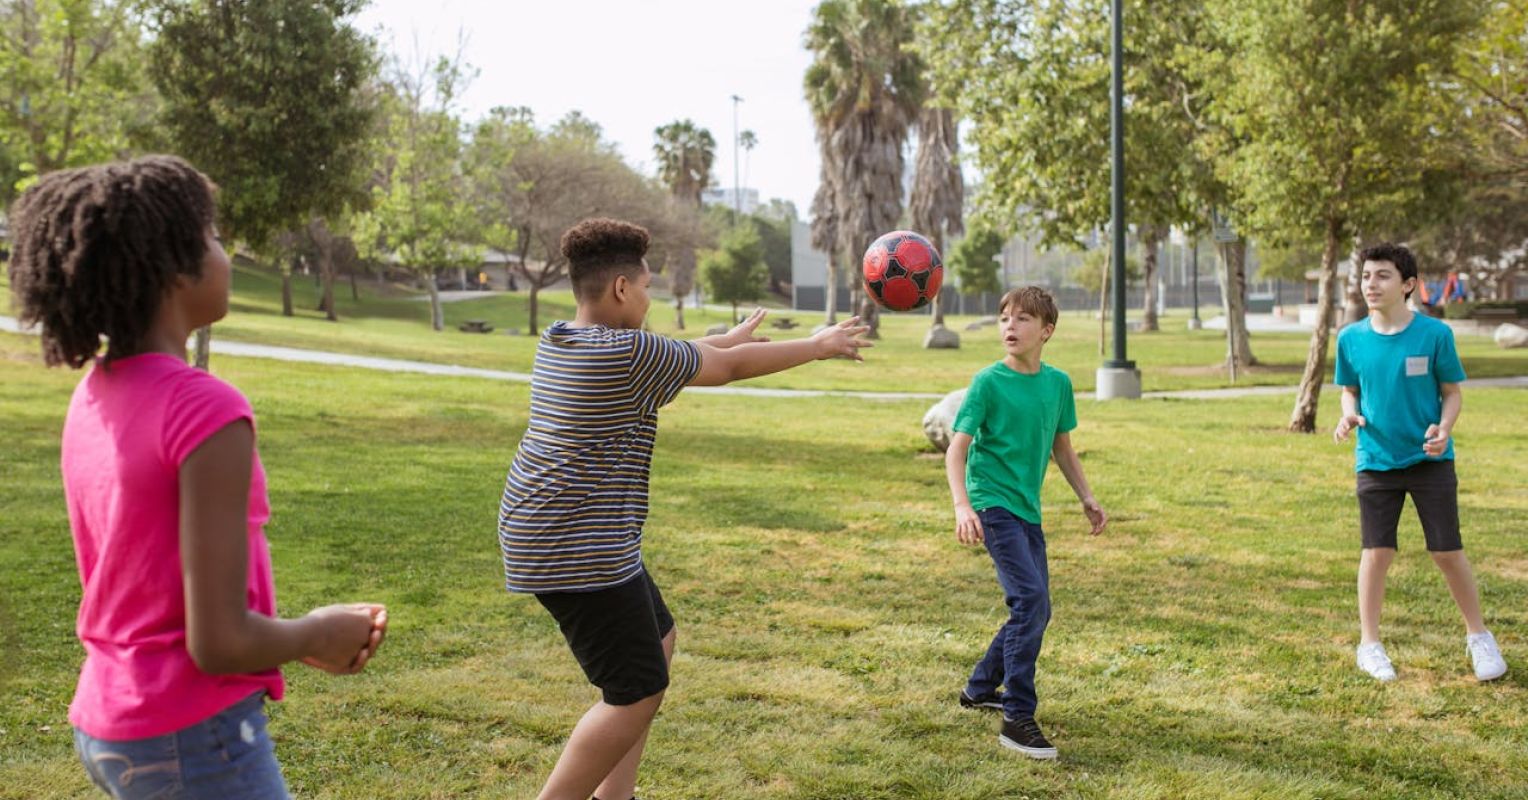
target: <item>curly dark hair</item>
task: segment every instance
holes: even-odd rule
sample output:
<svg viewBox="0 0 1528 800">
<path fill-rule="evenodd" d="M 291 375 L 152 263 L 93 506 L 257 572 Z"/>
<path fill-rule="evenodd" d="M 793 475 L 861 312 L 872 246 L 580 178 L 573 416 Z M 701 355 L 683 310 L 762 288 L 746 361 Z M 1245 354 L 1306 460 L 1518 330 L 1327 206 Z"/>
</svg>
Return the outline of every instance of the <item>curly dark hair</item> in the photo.
<svg viewBox="0 0 1528 800">
<path fill-rule="evenodd" d="M 1402 245 L 1386 242 L 1360 250 L 1357 267 L 1361 270 L 1363 262 L 1372 261 L 1384 261 L 1393 264 L 1399 273 L 1402 281 L 1418 277 L 1418 270 L 1414 255 L 1408 248 Z M 1410 299 L 1411 292 L 1407 292 L 1405 298 Z"/>
<path fill-rule="evenodd" d="M 133 354 L 178 275 L 199 277 L 207 248 L 206 235 L 215 217 L 214 188 L 208 178 L 179 157 L 160 155 L 48 173 L 22 194 L 11 210 L 13 246 L 9 267 L 11 288 L 22 324 L 40 324 L 45 363 L 79 368 L 98 353 L 101 335 L 107 336 L 106 363 Z"/>
<path fill-rule="evenodd" d="M 650 243 L 650 234 L 644 227 L 628 222 L 607 218 L 594 218 L 581 221 L 565 232 L 560 239 L 560 250 L 569 263 L 570 276 L 576 296 L 583 300 L 595 300 L 604 290 L 613 271 L 623 271 L 630 277 L 641 272 L 644 258 Z"/>
</svg>

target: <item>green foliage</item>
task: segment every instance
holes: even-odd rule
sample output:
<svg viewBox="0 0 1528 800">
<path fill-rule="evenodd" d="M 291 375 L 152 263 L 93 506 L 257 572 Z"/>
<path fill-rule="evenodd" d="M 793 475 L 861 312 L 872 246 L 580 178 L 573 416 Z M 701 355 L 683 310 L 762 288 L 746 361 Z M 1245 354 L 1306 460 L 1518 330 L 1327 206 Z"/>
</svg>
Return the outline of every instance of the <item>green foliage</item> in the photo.
<svg viewBox="0 0 1528 800">
<path fill-rule="evenodd" d="M 1102 290 L 1106 271 L 1110 260 L 1108 250 L 1101 248 L 1086 251 L 1081 264 L 1074 268 L 1071 276 L 1074 281 L 1089 292 L 1096 294 Z M 1125 261 L 1126 286 L 1137 284 L 1144 276 L 1141 260 L 1133 254 L 1127 253 Z"/>
<path fill-rule="evenodd" d="M 1278 279 L 1294 281 L 1304 281 L 1307 271 L 1320 268 L 1322 255 L 1319 242 L 1312 244 L 1296 244 L 1280 246 L 1264 246 L 1258 248 L 1259 265 L 1257 271 L 1257 277 L 1263 279 Z"/>
<path fill-rule="evenodd" d="M 700 272 L 709 297 L 716 302 L 731 303 L 736 311 L 738 304 L 758 301 L 763 294 L 768 271 L 764 263 L 764 246 L 755 227 L 747 224 L 734 227 L 722 236 L 718 249 L 704 253 L 700 260 Z"/>
<path fill-rule="evenodd" d="M 412 68 L 396 61 L 382 99 L 381 131 L 375 141 L 371 209 L 356 219 L 356 241 L 363 257 L 394 261 L 397 265 L 428 275 L 438 268 L 478 264 L 480 254 L 466 177 L 461 166 L 462 148 L 461 124 L 454 110 L 455 97 L 466 75 L 460 65 L 442 57 Z"/>
<path fill-rule="evenodd" d="M 1003 291 L 998 276 L 1001 266 L 997 259 L 1007 238 L 995 229 L 985 226 L 978 226 L 956 241 L 945 260 L 961 292 L 966 294 L 995 293 Z"/>
<path fill-rule="evenodd" d="M 226 231 L 258 252 L 264 251 L 277 233 L 302 227 L 314 216 L 336 216 L 369 201 L 365 186 L 376 107 L 371 85 L 379 63 L 372 40 L 354 27 L 350 19 L 365 4 L 359 0 L 170 0 L 158 6 L 156 38 L 150 50 L 150 72 L 164 99 L 163 122 L 177 150 L 219 184 L 219 221 Z"/>
<path fill-rule="evenodd" d="M 960 0 L 930 5 L 917 50 L 929 64 L 934 84 L 955 95 L 961 112 L 972 123 L 969 139 L 975 146 L 975 162 L 985 177 L 976 196 L 980 218 L 1006 226 L 1015 220 L 1038 231 L 1046 246 L 1079 246 L 1087 236 L 1108 224 L 1110 213 L 1109 9 L 1107 0 L 1040 0 L 1028 3 Z M 1128 104 L 1126 134 L 1127 216 L 1131 224 L 1194 225 L 1213 190 L 1209 168 L 1194 150 L 1198 131 L 1183 110 L 1183 93 L 1189 89 L 1174 55 L 1194 38 L 1198 4 L 1183 0 L 1144 2 L 1126 2 L 1125 55 Z"/>
<path fill-rule="evenodd" d="M 108 160 L 153 147 L 158 141 L 153 124 L 158 99 L 144 72 L 143 3 L 136 0 L 25 0 L 0 7 L 0 205 L 7 205 L 36 174 Z"/>
<path fill-rule="evenodd" d="M 715 157 L 715 141 L 709 130 L 699 126 L 689 119 L 682 119 L 659 127 L 654 131 L 655 140 L 653 152 L 658 164 L 658 177 L 676 195 L 698 207 L 704 190 L 712 183 L 711 173 Z"/>
</svg>

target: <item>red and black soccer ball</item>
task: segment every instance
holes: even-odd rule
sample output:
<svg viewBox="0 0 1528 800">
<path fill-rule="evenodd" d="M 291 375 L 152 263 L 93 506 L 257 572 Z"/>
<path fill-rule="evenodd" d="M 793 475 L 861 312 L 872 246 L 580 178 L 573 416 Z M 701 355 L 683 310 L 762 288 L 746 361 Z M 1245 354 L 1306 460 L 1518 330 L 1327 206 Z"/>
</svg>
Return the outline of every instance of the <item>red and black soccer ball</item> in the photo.
<svg viewBox="0 0 1528 800">
<path fill-rule="evenodd" d="M 881 307 L 894 311 L 909 311 L 923 307 L 936 297 L 942 283 L 944 269 L 940 255 L 926 237 L 912 231 L 896 231 L 879 236 L 865 252 L 862 265 L 865 288 Z"/>
</svg>

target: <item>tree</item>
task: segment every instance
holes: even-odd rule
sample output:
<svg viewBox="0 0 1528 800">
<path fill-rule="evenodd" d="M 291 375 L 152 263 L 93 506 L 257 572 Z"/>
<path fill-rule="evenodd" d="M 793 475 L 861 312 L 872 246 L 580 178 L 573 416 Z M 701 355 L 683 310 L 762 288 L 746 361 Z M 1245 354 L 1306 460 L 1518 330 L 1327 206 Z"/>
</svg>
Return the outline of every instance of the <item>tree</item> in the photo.
<svg viewBox="0 0 1528 800">
<path fill-rule="evenodd" d="M 717 250 L 707 252 L 701 260 L 701 273 L 710 297 L 721 302 L 732 303 L 734 325 L 738 320 L 738 308 L 741 303 L 754 302 L 761 298 L 768 275 L 763 260 L 763 245 L 756 230 L 750 225 L 736 225 L 722 237 Z"/>
<path fill-rule="evenodd" d="M 368 139 L 376 114 L 375 98 L 369 89 L 378 65 L 373 42 L 348 21 L 363 5 L 360 0 L 179 0 L 160 5 L 148 69 L 164 99 L 162 120 L 176 148 L 218 183 L 219 223 L 226 237 L 239 239 L 254 252 L 269 255 L 274 236 L 282 231 L 297 230 L 320 218 L 336 219 L 367 202 L 365 187 Z M 319 251 L 332 318 L 332 265 L 327 247 Z M 206 365 L 207 331 L 198 332 L 197 362 Z M 284 270 L 284 313 L 290 315 L 289 270 Z"/>
<path fill-rule="evenodd" d="M 658 127 L 655 131 L 654 154 L 657 160 L 659 178 L 669 189 L 675 200 L 696 211 L 700 209 L 702 193 L 710 184 L 715 155 L 715 142 L 710 132 L 687 118 Z M 675 249 L 668 274 L 675 305 L 677 328 L 684 330 L 684 298 L 693 288 L 696 263 L 694 247 L 684 246 Z"/>
<path fill-rule="evenodd" d="M 805 93 L 813 115 L 823 160 L 822 177 L 829 190 L 820 189 L 813 205 L 814 229 L 819 218 L 826 220 L 819 230 L 836 233 L 836 250 L 844 260 L 858 257 L 876 237 L 898 225 L 902 212 L 903 150 L 908 131 L 923 101 L 922 63 L 909 47 L 914 37 L 914 15 L 898 0 L 825 0 L 816 7 L 804 41 L 813 58 L 804 78 Z M 875 336 L 876 306 L 867 296 L 860 314 Z M 829 288 L 830 320 L 835 290 Z M 830 267 L 829 287 L 836 277 Z"/>
<path fill-rule="evenodd" d="M 928 105 L 920 113 L 918 121 L 918 147 L 913 185 L 909 201 L 909 213 L 913 228 L 928 235 L 938 252 L 945 253 L 946 236 L 959 236 L 964 232 L 963 211 L 965 190 L 959 155 L 959 138 L 955 114 L 952 108 L 941 105 Z M 933 300 L 932 327 L 944 326 L 943 308 L 937 295 Z"/>
<path fill-rule="evenodd" d="M 995 293 L 1002 291 L 1002 286 L 998 278 L 999 264 L 997 259 L 1006 241 L 1006 237 L 991 227 L 981 224 L 972 229 L 968 234 L 957 240 L 948 255 L 947 264 L 962 294 Z"/>
<path fill-rule="evenodd" d="M 1459 43 L 1476 22 L 1475 4 L 1450 0 L 1379 0 L 1361 5 L 1344 0 L 1216 0 L 1211 17 L 1231 47 L 1207 56 L 1211 114 L 1246 137 L 1218 166 L 1228 183 L 1239 189 L 1238 207 L 1246 225 L 1273 243 L 1320 237 L 1323 245 L 1318 318 L 1289 427 L 1293 431 L 1314 431 L 1336 295 L 1335 275 L 1338 253 L 1352 244 L 1355 228 L 1421 195 L 1423 172 L 1435 159 L 1451 123 L 1438 82 L 1454 61 Z"/>
<path fill-rule="evenodd" d="M 0 9 L 0 204 L 8 206 L 17 194 L 18 183 L 53 170 L 124 157 L 155 142 L 153 119 L 158 99 L 143 70 L 143 3 L 132 0 L 17 0 Z"/>
<path fill-rule="evenodd" d="M 1079 247 L 1095 232 L 1110 224 L 1109 116 L 1110 112 L 1109 17 L 1107 0 L 1039 0 L 1029 3 L 1005 3 L 994 0 L 960 0 L 930 6 L 930 22 L 920 48 L 939 84 L 956 88 L 961 110 L 972 123 L 977 164 L 986 177 L 977 201 L 993 219 L 1018 220 L 1039 232 L 1044 245 Z M 1126 128 L 1127 217 L 1134 222 L 1144 251 L 1146 293 L 1143 328 L 1156 330 L 1156 269 L 1158 248 L 1173 225 L 1192 226 L 1198 218 L 1213 174 L 1194 150 L 1195 129 L 1174 89 L 1183 82 L 1173 55 L 1192 38 L 1193 4 L 1183 0 L 1162 0 L 1146 10 L 1141 2 L 1129 3 L 1124 55 L 1129 122 Z"/>
<path fill-rule="evenodd" d="M 466 75 L 458 60 L 440 57 L 410 65 L 395 57 L 390 66 L 373 168 L 371 210 L 357 217 L 355 224 L 357 245 L 363 256 L 387 260 L 421 276 L 429 293 L 432 329 L 442 331 L 444 323 L 435 274 L 442 267 L 463 267 L 481 263 L 480 236 L 473 230 L 474 212 L 462 160 L 462 126 L 454 110 L 456 98 Z"/>
</svg>

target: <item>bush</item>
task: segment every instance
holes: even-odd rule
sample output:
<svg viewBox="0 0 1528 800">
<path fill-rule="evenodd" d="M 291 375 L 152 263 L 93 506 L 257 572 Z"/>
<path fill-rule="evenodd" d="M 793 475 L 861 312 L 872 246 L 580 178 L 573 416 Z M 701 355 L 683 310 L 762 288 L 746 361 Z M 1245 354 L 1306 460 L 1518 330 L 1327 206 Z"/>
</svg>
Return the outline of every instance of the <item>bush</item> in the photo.
<svg viewBox="0 0 1528 800">
<path fill-rule="evenodd" d="M 1443 306 L 1445 319 L 1470 319 L 1475 317 L 1478 310 L 1510 309 L 1515 311 L 1518 318 L 1528 317 L 1528 301 L 1481 301 L 1477 302 L 1451 303 Z"/>
</svg>

